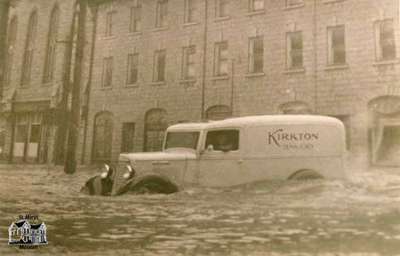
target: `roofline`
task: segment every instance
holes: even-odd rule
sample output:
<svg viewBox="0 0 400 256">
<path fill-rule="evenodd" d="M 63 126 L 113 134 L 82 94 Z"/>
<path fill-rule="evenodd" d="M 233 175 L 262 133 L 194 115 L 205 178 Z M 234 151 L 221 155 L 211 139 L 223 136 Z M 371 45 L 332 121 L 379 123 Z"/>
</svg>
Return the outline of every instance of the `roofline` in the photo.
<svg viewBox="0 0 400 256">
<path fill-rule="evenodd" d="M 332 117 L 328 116 L 316 115 L 256 115 L 252 116 L 236 117 L 217 121 L 201 122 L 183 123 L 172 125 L 167 129 L 173 131 L 196 130 L 229 127 L 261 126 L 271 124 L 271 125 L 283 123 L 281 124 L 291 123 L 300 124 L 304 123 L 305 124 L 309 123 L 314 125 L 315 123 L 328 125 L 331 124 L 338 125 L 343 127 L 343 123 L 339 119 Z M 259 122 L 260 120 L 260 124 L 257 124 L 257 118 Z"/>
</svg>

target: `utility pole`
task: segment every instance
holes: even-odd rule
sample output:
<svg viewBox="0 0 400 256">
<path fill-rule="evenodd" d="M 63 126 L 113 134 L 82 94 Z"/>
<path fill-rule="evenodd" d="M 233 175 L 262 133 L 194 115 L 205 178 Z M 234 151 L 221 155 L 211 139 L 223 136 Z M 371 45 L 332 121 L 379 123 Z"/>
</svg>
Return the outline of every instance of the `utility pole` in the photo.
<svg viewBox="0 0 400 256">
<path fill-rule="evenodd" d="M 7 57 L 8 46 L 6 41 L 7 41 L 8 19 L 9 9 L 9 5 L 10 5 L 9 1 L 3 0 L 1 1 L 0 2 L 0 97 L 4 96 L 3 95 L 3 85 L 4 81 L 5 65 L 7 61 L 8 61 L 6 55 Z"/>
<path fill-rule="evenodd" d="M 202 73 L 201 94 L 201 108 L 200 106 L 201 114 L 201 120 L 205 120 L 205 96 L 206 84 L 206 80 L 207 54 L 208 34 L 208 0 L 204 1 L 204 11 L 205 9 L 204 17 L 203 46 L 203 50 L 202 69 Z"/>
<path fill-rule="evenodd" d="M 82 72 L 83 66 L 83 62 L 85 42 L 85 36 L 86 16 L 87 10 L 88 0 L 80 0 L 76 3 L 79 10 L 78 19 L 77 39 L 76 46 L 75 59 L 75 63 L 73 71 L 73 77 L 71 107 L 71 113 L 69 117 L 68 128 L 68 139 L 66 156 L 64 168 L 64 173 L 71 174 L 75 173 L 77 164 L 76 155 L 78 141 L 79 137 L 80 119 L 80 113 L 81 109 L 80 104 Z"/>
</svg>

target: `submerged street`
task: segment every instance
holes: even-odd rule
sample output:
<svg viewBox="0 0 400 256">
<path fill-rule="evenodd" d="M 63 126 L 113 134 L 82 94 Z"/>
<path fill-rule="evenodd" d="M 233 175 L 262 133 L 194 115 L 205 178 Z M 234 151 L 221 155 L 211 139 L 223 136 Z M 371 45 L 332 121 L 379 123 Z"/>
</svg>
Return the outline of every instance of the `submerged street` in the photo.
<svg viewBox="0 0 400 256">
<path fill-rule="evenodd" d="M 97 170 L 80 170 L 74 175 L 65 175 L 60 168 L 37 166 L 13 166 L 1 165 L 0 172 L 0 255 L 178 255 L 393 255 L 400 254 L 400 174 L 393 170 L 355 171 L 351 173 L 348 181 L 272 182 L 255 184 L 227 189 L 188 188 L 178 193 L 170 195 L 125 195 L 117 197 L 92 197 L 78 193 L 81 187 Z M 47 224 L 48 245 L 39 249 L 23 250 L 8 245 L 8 227 L 20 214 L 35 213 Z"/>
</svg>

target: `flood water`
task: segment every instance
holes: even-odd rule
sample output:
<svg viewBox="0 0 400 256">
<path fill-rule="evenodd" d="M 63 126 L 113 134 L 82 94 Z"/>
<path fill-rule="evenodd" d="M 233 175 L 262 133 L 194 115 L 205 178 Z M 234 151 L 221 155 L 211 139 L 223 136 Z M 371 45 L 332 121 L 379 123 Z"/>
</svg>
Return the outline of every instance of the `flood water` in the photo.
<svg viewBox="0 0 400 256">
<path fill-rule="evenodd" d="M 73 176 L 64 175 L 62 170 L 44 167 L 0 166 L 0 255 L 187 255 L 356 255 L 400 255 L 400 174 L 380 170 L 370 171 L 354 171 L 347 181 L 269 182 L 228 189 L 189 188 L 173 195 L 125 195 L 117 197 L 93 197 L 80 194 L 79 189 L 94 172 L 81 170 Z M 8 245 L 8 227 L 17 216 L 26 213 L 37 213 L 47 226 L 48 245 L 38 249 L 24 250 Z"/>
</svg>

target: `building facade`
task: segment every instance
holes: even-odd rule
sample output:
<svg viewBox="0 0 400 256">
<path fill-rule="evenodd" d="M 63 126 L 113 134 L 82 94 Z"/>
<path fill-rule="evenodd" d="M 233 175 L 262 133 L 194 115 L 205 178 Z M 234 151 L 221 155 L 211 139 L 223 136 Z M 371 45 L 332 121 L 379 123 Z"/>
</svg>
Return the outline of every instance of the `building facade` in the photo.
<svg viewBox="0 0 400 256">
<path fill-rule="evenodd" d="M 3 62 L 1 85 L 2 92 L 1 109 L 2 134 L 4 138 L 2 149 L 2 156 L 4 160 L 15 163 L 50 163 L 57 162 L 62 163 L 64 156 L 67 120 L 71 107 L 71 87 L 75 79 L 74 66 L 76 62 L 76 42 L 79 29 L 78 22 L 79 7 L 76 1 L 58 1 L 54 0 L 46 1 L 37 0 L 29 1 L 21 1 L 13 0 L 8 2 L 8 12 L 5 26 L 7 31 L 5 41 L 5 51 Z M 85 77 L 82 84 L 87 80 L 87 73 L 82 71 L 81 75 Z M 89 58 L 85 53 L 84 62 L 88 64 Z M 86 30 L 90 34 L 90 24 Z M 91 44 L 89 38 L 87 49 Z M 88 70 L 87 64 L 84 69 Z"/>
<path fill-rule="evenodd" d="M 312 113 L 337 117 L 345 123 L 351 160 L 357 165 L 399 166 L 400 141 L 399 40 L 400 5 L 398 0 L 284 0 L 90 0 L 85 25 L 85 38 L 81 87 L 81 105 L 80 140 L 77 155 L 82 165 L 116 160 L 120 152 L 152 151 L 159 150 L 164 132 L 168 125 L 180 122 L 264 114 Z M 71 87 L 75 79 L 77 25 L 76 17 L 80 10 L 75 1 L 11 0 L 8 9 L 6 46 L 2 77 L 2 122 L 5 136 L 3 155 L 12 162 L 62 162 L 63 150 L 67 135 L 63 128 L 71 107 Z"/>
<path fill-rule="evenodd" d="M 276 1 L 272 0 L 215 0 L 211 1 L 169 0 L 134 1 L 120 0 L 104 2 L 98 6 L 98 17 L 88 122 L 87 145 L 83 153 L 86 163 L 115 159 L 121 151 L 152 151 L 160 148 L 162 135 L 167 125 L 188 120 L 219 119 L 231 116 L 289 113 L 312 113 L 338 117 L 346 124 L 348 146 L 353 162 L 358 164 L 399 165 L 396 155 L 400 151 L 399 86 L 399 1 L 309 0 Z"/>
</svg>

